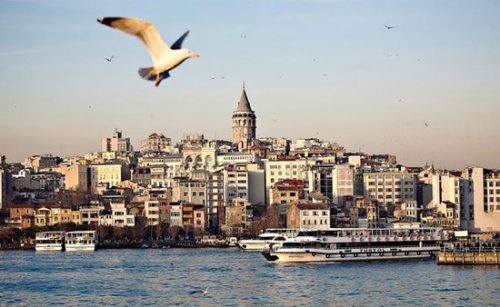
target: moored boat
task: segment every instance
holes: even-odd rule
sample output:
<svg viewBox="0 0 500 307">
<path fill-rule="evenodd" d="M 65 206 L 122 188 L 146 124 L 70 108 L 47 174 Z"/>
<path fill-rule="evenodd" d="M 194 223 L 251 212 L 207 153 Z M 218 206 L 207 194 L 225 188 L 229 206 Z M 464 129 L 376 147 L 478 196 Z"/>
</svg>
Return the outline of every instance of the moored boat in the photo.
<svg viewBox="0 0 500 307">
<path fill-rule="evenodd" d="M 65 237 L 65 251 L 94 251 L 96 247 L 97 242 L 96 235 L 96 231 L 91 230 L 89 231 L 76 231 L 66 232 Z"/>
<path fill-rule="evenodd" d="M 46 232 L 37 232 L 35 236 L 35 251 L 62 251 L 63 249 L 64 235 L 64 231 L 48 231 Z"/>
<path fill-rule="evenodd" d="M 249 251 L 262 251 L 268 248 L 271 244 L 274 246 L 278 246 L 286 240 L 297 235 L 298 231 L 297 229 L 267 229 L 264 233 L 260 234 L 257 239 L 252 239 L 240 240 L 237 244 L 241 249 Z"/>
<path fill-rule="evenodd" d="M 271 246 L 262 252 L 267 261 L 275 263 L 306 262 L 332 262 L 368 260 L 413 259 L 433 258 L 439 250 L 441 243 L 447 239 L 441 228 L 396 229 L 342 228 L 323 230 L 303 230 L 298 233 L 297 237 L 286 240 L 279 246 Z"/>
</svg>

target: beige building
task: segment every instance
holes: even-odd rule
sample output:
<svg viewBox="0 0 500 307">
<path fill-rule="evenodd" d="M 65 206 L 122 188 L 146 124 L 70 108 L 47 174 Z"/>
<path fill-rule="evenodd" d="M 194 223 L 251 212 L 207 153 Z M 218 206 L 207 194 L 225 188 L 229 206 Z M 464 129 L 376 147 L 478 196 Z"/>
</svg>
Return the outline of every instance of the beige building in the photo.
<svg viewBox="0 0 500 307">
<path fill-rule="evenodd" d="M 87 175 L 88 165 L 77 164 L 65 164 L 58 167 L 57 171 L 64 175 L 64 183 L 65 189 L 81 192 L 88 192 L 88 179 Z"/>
<path fill-rule="evenodd" d="M 354 195 L 354 169 L 348 164 L 343 165 L 335 165 L 332 171 L 332 202 L 336 204 L 343 205 L 345 197 Z"/>
<path fill-rule="evenodd" d="M 232 119 L 233 143 L 237 145 L 240 151 L 247 150 L 251 146 L 252 142 L 256 137 L 256 117 L 254 112 L 251 108 L 244 86 L 243 85 L 242 93 L 236 110 L 233 112 Z"/>
<path fill-rule="evenodd" d="M 104 187 L 109 188 L 118 185 L 122 180 L 122 164 L 118 163 L 105 163 L 103 164 L 92 164 L 89 166 L 90 170 L 90 180 L 91 192 L 95 194 L 99 187 Z"/>
<path fill-rule="evenodd" d="M 171 140 L 171 139 L 166 137 L 162 134 L 152 133 L 153 134 L 149 135 L 147 139 L 141 141 L 141 146 L 140 150 L 143 154 L 147 153 L 151 153 L 170 152 L 172 151 Z"/>
<path fill-rule="evenodd" d="M 160 221 L 160 202 L 157 200 L 148 200 L 144 202 L 144 214 L 147 219 L 148 223 L 148 225 L 153 226 L 159 225 Z"/>
<path fill-rule="evenodd" d="M 309 203 L 293 203 L 288 207 L 287 214 L 287 228 L 314 229 L 330 229 L 330 209 L 328 205 L 319 203 Z"/>
<path fill-rule="evenodd" d="M 247 199 L 241 198 L 236 198 L 232 200 L 230 205 L 225 208 L 225 222 L 222 228 L 224 232 L 232 234 L 239 234 L 243 232 L 248 226 L 251 222 L 252 216 L 252 212 L 251 205 Z"/>
<path fill-rule="evenodd" d="M 271 204 L 285 204 L 298 203 L 300 199 L 304 199 L 304 181 L 302 180 L 287 179 L 282 181 L 281 181 L 274 184 L 270 191 L 271 196 L 270 201 Z"/>
<path fill-rule="evenodd" d="M 414 174 L 401 172 L 372 172 L 363 174 L 363 191 L 366 198 L 377 200 L 378 203 L 385 206 L 404 203 L 405 202 L 416 201 L 416 179 Z"/>
<path fill-rule="evenodd" d="M 122 131 L 118 131 L 116 128 L 110 138 L 103 138 L 101 144 L 101 151 L 104 152 L 112 152 L 125 153 L 130 152 L 132 151 L 132 147 L 130 142 L 130 138 L 123 138 L 122 135 Z"/>
<path fill-rule="evenodd" d="M 500 170 L 494 170 L 475 167 L 468 168 L 462 173 L 462 177 L 469 181 L 469 185 L 462 185 L 462 207 L 463 213 L 461 216 L 461 227 L 472 232 L 500 231 Z"/>
<path fill-rule="evenodd" d="M 30 168 L 34 170 L 36 172 L 40 171 L 42 169 L 46 169 L 53 168 L 57 166 L 60 160 L 60 158 L 59 157 L 55 157 L 51 155 L 35 155 L 27 158 L 25 160 L 24 164 L 25 168 Z"/>
<path fill-rule="evenodd" d="M 205 205 L 207 201 L 206 181 L 196 180 L 192 180 L 185 178 L 179 178 L 174 185 L 172 189 L 172 201 L 180 201 L 186 203 L 198 204 Z"/>
</svg>

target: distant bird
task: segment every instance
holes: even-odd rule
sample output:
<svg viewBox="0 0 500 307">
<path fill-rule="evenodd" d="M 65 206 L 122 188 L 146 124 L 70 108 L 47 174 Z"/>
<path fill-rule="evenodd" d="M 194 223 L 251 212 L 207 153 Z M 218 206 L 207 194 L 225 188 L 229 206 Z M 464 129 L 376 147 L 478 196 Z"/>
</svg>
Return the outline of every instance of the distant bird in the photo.
<svg viewBox="0 0 500 307">
<path fill-rule="evenodd" d="M 163 40 L 154 26 L 150 23 L 140 19 L 135 18 L 113 17 L 105 17 L 97 20 L 101 24 L 111 27 L 131 35 L 135 36 L 142 41 L 149 53 L 153 63 L 153 67 L 144 68 L 140 68 L 138 72 L 141 77 L 149 81 L 155 81 L 155 86 L 159 86 L 160 82 L 164 79 L 170 77 L 169 71 L 175 68 L 189 58 L 194 57 L 199 57 L 199 53 L 186 49 L 181 49 L 183 41 L 189 33 L 188 30 L 169 47 Z"/>
<path fill-rule="evenodd" d="M 106 61 L 111 62 L 114 57 L 114 55 L 113 55 L 109 58 L 105 58 Z"/>
<path fill-rule="evenodd" d="M 272 119 L 273 123 L 274 122 L 278 121 L 276 119 Z"/>
<path fill-rule="evenodd" d="M 322 76 L 325 77 L 328 75 L 325 73 L 323 73 Z"/>
<path fill-rule="evenodd" d="M 385 28 L 388 30 L 395 28 L 395 26 L 389 26 L 384 24 Z"/>
<path fill-rule="evenodd" d="M 402 102 L 402 99 L 399 99 L 398 102 Z"/>
<path fill-rule="evenodd" d="M 426 121 L 424 125 L 426 126 L 424 127 L 429 127 L 429 123 L 427 122 Z"/>
<path fill-rule="evenodd" d="M 221 77 L 219 78 L 221 79 L 225 79 L 225 77 L 223 76 Z"/>
<path fill-rule="evenodd" d="M 200 290 L 195 290 L 191 291 L 190 295 L 191 293 L 191 295 L 200 294 L 204 296 L 208 295 L 208 291 L 209 287 L 207 287 L 204 291 Z"/>
<path fill-rule="evenodd" d="M 314 57 L 313 59 L 314 63 L 316 60 Z"/>
<path fill-rule="evenodd" d="M 214 80 L 215 78 L 216 77 L 211 77 L 211 80 Z"/>
<path fill-rule="evenodd" d="M 242 38 L 246 38 L 246 35 L 243 35 L 243 34 L 239 37 Z"/>
</svg>

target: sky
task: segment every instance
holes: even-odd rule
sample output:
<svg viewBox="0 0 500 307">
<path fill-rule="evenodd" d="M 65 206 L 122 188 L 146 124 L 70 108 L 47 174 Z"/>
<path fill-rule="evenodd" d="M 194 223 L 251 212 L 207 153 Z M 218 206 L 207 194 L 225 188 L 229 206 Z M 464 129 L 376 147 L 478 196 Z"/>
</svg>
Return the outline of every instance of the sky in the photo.
<svg viewBox="0 0 500 307">
<path fill-rule="evenodd" d="M 77 155 L 100 150 L 100 140 L 117 128 L 136 145 L 154 131 L 178 140 L 188 133 L 203 133 L 206 138 L 231 139 L 231 116 L 236 107 L 244 80 L 249 99 L 257 117 L 257 137 L 282 136 L 293 138 L 317 137 L 326 141 L 336 142 L 351 151 L 396 154 L 399 162 L 411 166 L 430 164 L 440 168 L 461 169 L 467 166 L 500 167 L 500 1 L 324 1 L 320 0 L 114 1 L 86 1 L 0 0 L 0 154 L 5 154 L 9 162 L 20 161 L 31 154 Z M 97 23 L 96 19 L 105 16 L 137 17 L 153 23 L 167 43 L 171 44 L 187 30 L 192 30 L 182 46 L 201 53 L 200 58 L 190 59 L 171 72 L 171 76 L 156 89 L 153 83 L 142 80 L 137 73 L 138 68 L 151 66 L 149 55 L 137 39 Z M 387 31 L 383 24 L 396 26 Z M 103 59 L 114 55 L 113 62 Z"/>
</svg>

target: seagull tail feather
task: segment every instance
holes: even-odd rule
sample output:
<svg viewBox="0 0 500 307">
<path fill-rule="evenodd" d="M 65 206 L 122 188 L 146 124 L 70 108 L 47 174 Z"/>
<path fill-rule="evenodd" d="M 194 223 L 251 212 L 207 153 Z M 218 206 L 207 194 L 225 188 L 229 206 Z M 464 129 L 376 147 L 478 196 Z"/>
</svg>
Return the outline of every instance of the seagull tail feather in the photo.
<svg viewBox="0 0 500 307">
<path fill-rule="evenodd" d="M 156 75 L 153 74 L 153 67 L 150 67 L 146 68 L 140 68 L 138 71 L 138 72 L 141 77 L 142 78 L 149 81 L 155 81 L 156 79 Z"/>
</svg>

